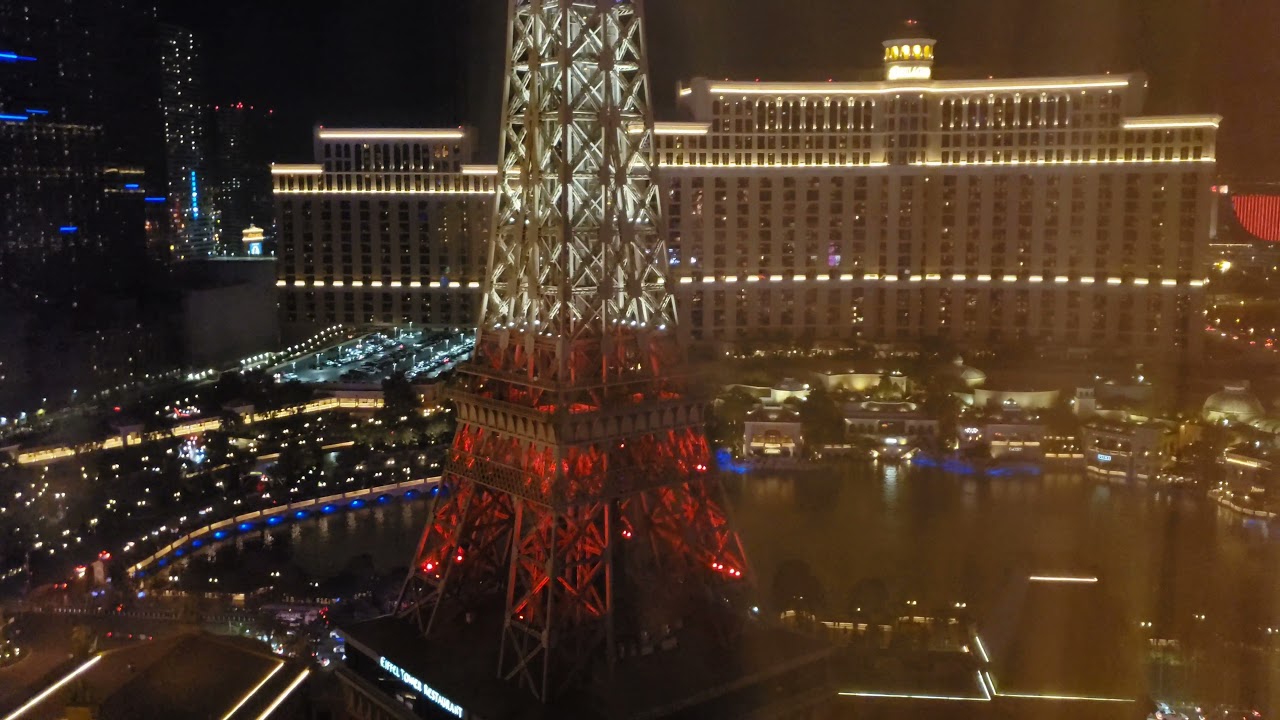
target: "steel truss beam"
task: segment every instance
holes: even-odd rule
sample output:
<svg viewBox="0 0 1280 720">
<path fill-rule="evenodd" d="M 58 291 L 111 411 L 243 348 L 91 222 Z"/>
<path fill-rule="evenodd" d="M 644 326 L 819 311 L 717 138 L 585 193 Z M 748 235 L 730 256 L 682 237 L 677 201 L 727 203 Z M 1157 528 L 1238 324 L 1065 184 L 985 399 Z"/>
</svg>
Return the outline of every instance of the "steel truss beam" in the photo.
<svg viewBox="0 0 1280 720">
<path fill-rule="evenodd" d="M 624 326 L 665 333 L 674 327 L 674 303 L 667 289 L 667 255 L 660 222 L 658 186 L 653 177 L 652 132 L 640 8 L 634 3 L 609 0 L 512 0 L 504 134 L 497 213 L 481 331 L 521 329 L 530 368 L 538 364 L 534 347 L 539 337 L 554 340 L 562 377 L 568 376 L 569 346 L 582 339 L 591 339 L 608 355 L 612 331 Z"/>
<path fill-rule="evenodd" d="M 491 490 L 477 483 L 450 477 L 438 497 L 399 605 L 401 614 L 413 618 L 427 635 L 440 620 L 440 613 L 465 613 L 477 596 L 505 589 L 504 631 L 497 672 L 546 700 L 581 678 L 594 659 L 611 664 L 628 649 L 650 645 L 674 634 L 690 605 L 721 604 L 734 597 L 749 569 L 740 542 L 730 527 L 717 482 L 704 478 L 660 486 L 611 501 L 573 503 L 557 508 Z M 619 609 L 617 594 L 626 596 L 625 609 Z"/>
<path fill-rule="evenodd" d="M 459 425 L 433 509 L 397 607 L 428 636 L 454 616 L 474 612 L 483 597 L 500 598 L 504 609 L 497 673 L 546 700 L 622 656 L 674 640 L 686 616 L 725 615 L 750 569 L 729 518 L 704 435 L 701 405 L 687 396 L 682 375 L 654 169 L 640 0 L 509 0 L 510 35 L 500 185 L 477 354 L 451 395 L 458 405 Z M 717 628 L 732 633 L 731 621 Z"/>
</svg>

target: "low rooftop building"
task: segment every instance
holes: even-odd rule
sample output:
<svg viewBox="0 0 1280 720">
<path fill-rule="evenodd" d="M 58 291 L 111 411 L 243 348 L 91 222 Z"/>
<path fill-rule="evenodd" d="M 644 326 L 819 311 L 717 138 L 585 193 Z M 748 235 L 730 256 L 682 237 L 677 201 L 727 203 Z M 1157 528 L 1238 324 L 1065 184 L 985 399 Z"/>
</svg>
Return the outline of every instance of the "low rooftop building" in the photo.
<svg viewBox="0 0 1280 720">
<path fill-rule="evenodd" d="M 1225 448 L 1219 461 L 1224 471 L 1223 478 L 1217 487 L 1211 490 L 1211 496 L 1221 504 L 1244 514 L 1270 518 L 1276 515 L 1278 495 L 1276 485 L 1278 478 L 1277 471 L 1280 467 L 1280 451 L 1276 447 L 1259 442 L 1236 444 Z"/>
<path fill-rule="evenodd" d="M 1087 472 L 1091 475 L 1108 481 L 1127 484 L 1132 483 L 1154 481 L 1162 468 L 1173 460 L 1177 444 L 1177 430 L 1175 424 L 1163 421 L 1113 420 L 1098 419 L 1086 424 L 1083 429 L 1083 452 Z"/>
<path fill-rule="evenodd" d="M 773 455 L 796 456 L 804 445 L 799 413 L 791 409 L 780 407 L 758 407 L 746 415 L 744 426 L 744 450 L 749 455 L 766 456 Z"/>
<path fill-rule="evenodd" d="M 938 421 L 927 414 L 914 402 L 900 401 L 867 400 L 859 402 L 846 403 L 842 410 L 848 436 L 870 441 L 877 445 L 876 453 L 893 457 L 907 457 L 923 442 L 936 440 L 938 432 Z"/>
<path fill-rule="evenodd" d="M 962 356 L 956 356 L 948 367 L 944 368 L 942 373 L 968 388 L 976 388 L 982 386 L 987 380 L 986 373 L 977 368 L 966 365 Z"/>
<path fill-rule="evenodd" d="M 785 378 L 770 389 L 770 402 L 773 404 L 780 404 L 788 399 L 794 398 L 802 401 L 808 397 L 810 390 L 810 384 L 802 382 L 793 378 Z"/>
<path fill-rule="evenodd" d="M 868 372 L 849 369 L 848 370 L 826 371 L 816 373 L 817 379 L 828 391 L 840 390 L 849 392 L 868 393 L 877 389 L 886 377 L 898 392 L 906 394 L 907 388 L 907 378 L 900 373 Z"/>
<path fill-rule="evenodd" d="M 1043 458 L 1042 444 L 1046 427 L 1039 416 L 1014 406 L 1007 406 L 995 411 L 970 411 L 962 415 L 959 420 L 958 436 L 960 450 L 970 450 L 986 445 L 992 458 L 1010 458 L 1036 460 Z"/>
<path fill-rule="evenodd" d="M 1224 389 L 1209 396 L 1202 405 L 1202 415 L 1206 421 L 1225 424 L 1238 423 L 1247 423 L 1265 414 L 1262 404 L 1250 390 L 1248 380 L 1225 384 Z"/>
<path fill-rule="evenodd" d="M 134 720 L 138 718 L 191 718 L 218 717 L 227 720 L 287 720 L 304 716 L 297 700 L 304 694 L 299 688 L 311 672 L 305 666 L 276 657 L 255 641 L 192 632 L 100 652 L 49 680 L 46 687 L 32 689 L 31 698 L 7 716 L 26 719 L 91 718 L 98 720 Z"/>
<path fill-rule="evenodd" d="M 985 387 L 975 389 L 972 396 L 974 406 L 980 408 L 996 408 L 1003 409 L 1008 408 L 1028 410 L 1046 409 L 1051 407 L 1058 402 L 1059 393 L 1058 389 L 1004 388 Z"/>
</svg>

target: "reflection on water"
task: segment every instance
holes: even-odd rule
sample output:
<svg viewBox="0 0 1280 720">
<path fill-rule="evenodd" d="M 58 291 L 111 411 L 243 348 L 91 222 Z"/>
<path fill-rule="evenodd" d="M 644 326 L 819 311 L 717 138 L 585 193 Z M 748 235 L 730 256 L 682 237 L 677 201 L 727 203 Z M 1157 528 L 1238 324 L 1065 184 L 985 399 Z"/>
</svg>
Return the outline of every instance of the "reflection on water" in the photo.
<svg viewBox="0 0 1280 720">
<path fill-rule="evenodd" d="M 1071 470 L 998 478 L 952 474 L 934 467 L 847 465 L 824 472 L 776 470 L 730 477 L 736 522 L 761 585 L 768 585 L 779 563 L 791 557 L 807 560 L 836 605 L 860 578 L 882 578 L 892 588 L 945 602 L 964 601 L 990 607 L 1008 578 L 1031 572 L 1097 573 L 1125 599 L 1131 617 L 1175 624 L 1182 615 L 1207 614 L 1262 626 L 1280 626 L 1280 606 L 1275 606 L 1280 544 L 1270 542 L 1266 523 L 1242 522 L 1201 498 L 1098 484 Z M 349 557 L 370 553 L 381 572 L 407 564 L 426 518 L 428 501 L 416 499 L 271 528 L 268 542 L 283 544 L 293 562 L 313 576 L 339 572 Z M 246 553 L 263 543 L 262 533 L 254 531 L 220 552 Z"/>
<path fill-rule="evenodd" d="M 854 584 L 865 578 L 880 578 L 896 598 L 917 598 L 923 607 L 967 602 L 985 627 L 998 626 L 1012 580 L 1034 572 L 1096 575 L 1102 580 L 1107 604 L 1114 605 L 1123 627 L 1141 628 L 1142 642 L 1125 646 L 1140 654 L 1147 638 L 1175 638 L 1185 647 L 1216 648 L 1181 667 L 1153 662 L 1154 654 L 1133 660 L 1147 665 L 1148 682 L 1159 692 L 1187 692 L 1212 701 L 1248 702 L 1265 709 L 1280 706 L 1280 673 L 1265 628 L 1277 628 L 1273 640 L 1280 645 L 1280 608 L 1276 572 L 1280 565 L 1280 543 L 1271 541 L 1266 523 L 1242 520 L 1198 495 L 1099 484 L 1074 471 L 1053 471 L 1038 475 L 992 477 L 952 473 L 936 468 L 867 465 L 804 473 L 771 472 L 734 479 L 735 517 L 761 588 L 769 587 L 780 564 L 793 558 L 807 562 L 824 589 L 829 617 L 848 616 Z M 750 490 L 757 483 L 771 488 L 767 493 Z M 1059 662 L 1088 662 L 1064 657 Z"/>
<path fill-rule="evenodd" d="M 1010 578 L 1033 572 L 1097 573 L 1122 598 L 1129 617 L 1177 627 L 1195 614 L 1213 614 L 1239 631 L 1255 626 L 1280 625 L 1275 569 L 1280 561 L 1280 545 L 1270 542 L 1266 524 L 1248 525 L 1199 497 L 1099 484 L 1072 470 L 1011 477 L 958 476 L 933 467 L 849 465 L 824 473 L 772 471 L 737 478 L 735 516 L 760 583 L 767 586 L 780 563 L 793 557 L 807 561 L 823 584 L 834 611 L 841 611 L 851 588 L 861 578 L 882 578 L 893 590 L 945 602 L 963 601 L 990 608 Z"/>
<path fill-rule="evenodd" d="M 898 497 L 898 465 L 889 465 L 884 467 L 882 473 L 883 500 L 884 506 L 887 510 L 892 510 L 896 508 Z"/>
<path fill-rule="evenodd" d="M 365 554 L 372 557 L 376 571 L 382 573 L 407 566 L 425 522 L 429 501 L 423 499 L 396 500 L 355 511 L 323 515 L 295 523 L 285 524 L 237 536 L 235 541 L 209 551 L 220 561 L 231 567 L 239 566 L 259 552 L 270 550 L 273 555 L 298 567 L 309 576 L 330 577 L 340 573 L 352 558 Z"/>
<path fill-rule="evenodd" d="M 1280 626 L 1276 568 L 1280 568 L 1280 543 L 1271 542 L 1266 523 L 1245 523 L 1200 496 L 1100 484 L 1070 470 L 1000 477 L 953 473 L 941 468 L 855 464 L 817 471 L 773 470 L 727 475 L 735 518 L 761 589 L 768 589 L 781 562 L 794 558 L 806 561 L 824 588 L 831 616 L 846 613 L 853 584 L 864 578 L 881 578 L 894 596 L 919 598 L 921 605 L 966 602 L 981 615 L 996 608 L 1011 579 L 1034 573 L 1094 574 L 1107 584 L 1122 613 L 1134 623 L 1151 622 L 1163 637 L 1183 637 L 1197 614 L 1220 637 L 1256 638 L 1260 629 Z M 325 576 L 339 573 L 351 558 L 368 552 L 380 573 L 406 566 L 425 522 L 429 501 L 415 500 L 317 518 L 271 529 L 272 540 L 308 575 Z M 220 551 L 248 555 L 262 543 L 259 532 Z"/>
</svg>

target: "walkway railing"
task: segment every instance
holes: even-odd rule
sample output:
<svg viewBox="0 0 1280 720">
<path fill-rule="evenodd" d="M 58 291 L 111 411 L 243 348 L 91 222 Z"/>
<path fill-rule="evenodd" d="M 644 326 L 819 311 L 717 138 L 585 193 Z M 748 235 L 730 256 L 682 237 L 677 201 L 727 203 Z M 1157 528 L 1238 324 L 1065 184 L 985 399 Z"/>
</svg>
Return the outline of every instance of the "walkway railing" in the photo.
<svg viewBox="0 0 1280 720">
<path fill-rule="evenodd" d="M 1209 491 L 1208 496 L 1215 502 L 1221 506 L 1238 513 L 1251 517 L 1269 520 L 1274 519 L 1277 515 L 1277 513 L 1262 509 L 1245 507 L 1235 502 L 1233 497 L 1221 488 L 1214 488 Z"/>
<path fill-rule="evenodd" d="M 285 516 L 302 519 L 308 516 L 310 509 L 317 508 L 325 515 L 342 508 L 357 509 L 364 507 L 370 497 L 376 498 L 383 496 L 403 496 L 427 486 L 439 484 L 440 476 L 435 476 L 290 503 L 262 510 L 242 514 L 216 522 L 191 531 L 158 550 L 151 555 L 128 568 L 129 575 L 134 576 L 191 543 L 199 541 L 197 547 L 203 544 L 202 538 L 210 534 L 215 541 L 223 540 L 233 532 L 247 532 L 257 528 L 279 525 L 285 521 Z"/>
</svg>

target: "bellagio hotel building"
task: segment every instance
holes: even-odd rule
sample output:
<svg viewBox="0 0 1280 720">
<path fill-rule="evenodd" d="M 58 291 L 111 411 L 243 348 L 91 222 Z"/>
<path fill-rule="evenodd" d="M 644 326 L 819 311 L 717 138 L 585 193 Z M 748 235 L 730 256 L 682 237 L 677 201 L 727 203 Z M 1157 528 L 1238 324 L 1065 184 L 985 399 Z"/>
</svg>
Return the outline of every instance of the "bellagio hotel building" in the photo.
<svg viewBox="0 0 1280 720">
<path fill-rule="evenodd" d="M 666 192 L 671 266 L 683 322 L 696 343 L 724 345 L 769 339 L 911 341 L 936 334 L 968 346 L 1009 342 L 1068 347 L 1109 347 L 1142 357 L 1198 347 L 1210 225 L 1211 186 L 1218 115 L 1142 116 L 1146 81 L 1139 75 L 963 80 L 933 80 L 934 39 L 912 37 L 884 42 L 885 80 L 873 82 L 744 82 L 695 79 L 677 92 L 691 122 L 657 123 L 656 142 Z"/>
<path fill-rule="evenodd" d="M 278 234 L 277 273 L 282 329 L 288 341 L 336 324 L 359 325 L 413 324 L 417 326 L 471 328 L 476 324 L 492 214 L 497 167 L 469 165 L 472 138 L 465 129 L 316 129 L 314 141 L 315 163 L 272 165 L 272 173 Z"/>
<path fill-rule="evenodd" d="M 669 262 L 684 329 L 696 345 L 720 347 L 770 340 L 909 342 L 940 335 L 966 347 L 1018 342 L 1059 347 L 1106 347 L 1144 358 L 1197 349 L 1205 289 L 1215 137 L 1220 118 L 1212 115 L 1142 116 L 1146 81 L 1139 75 L 963 80 L 933 80 L 934 39 L 912 37 L 884 42 L 885 80 L 873 82 L 743 82 L 696 79 L 677 91 L 689 121 L 656 123 L 655 141 L 670 228 Z M 414 323 L 438 327 L 475 325 L 487 253 L 497 168 L 470 165 L 470 138 L 464 130 L 322 129 L 315 133 L 315 164 L 273 166 L 280 243 L 278 274 L 284 330 L 293 337 L 329 324 Z"/>
</svg>

